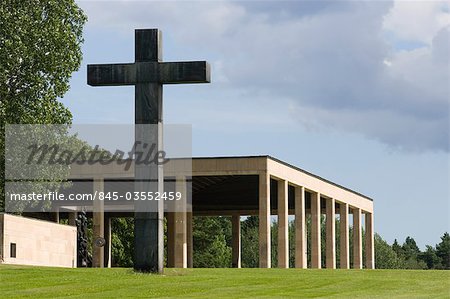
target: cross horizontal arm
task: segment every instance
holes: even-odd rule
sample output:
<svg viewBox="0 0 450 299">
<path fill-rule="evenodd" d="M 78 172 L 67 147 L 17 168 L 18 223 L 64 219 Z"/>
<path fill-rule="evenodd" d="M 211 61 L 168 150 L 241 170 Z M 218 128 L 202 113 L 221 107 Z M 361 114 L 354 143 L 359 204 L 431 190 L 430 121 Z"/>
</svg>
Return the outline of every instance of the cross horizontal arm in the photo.
<svg viewBox="0 0 450 299">
<path fill-rule="evenodd" d="M 193 61 L 191 62 L 173 62 L 159 63 L 159 82 L 165 84 L 195 83 L 210 83 L 210 65 L 205 61 Z"/>
<path fill-rule="evenodd" d="M 107 86 L 128 85 L 132 85 L 136 83 L 136 65 L 132 63 L 127 64 L 110 64 L 88 65 L 88 84 L 92 86 Z"/>
<path fill-rule="evenodd" d="M 165 84 L 198 83 L 210 83 L 210 65 L 205 61 L 194 61 L 192 62 L 169 62 L 165 63 L 153 62 L 140 62 L 124 64 L 110 64 L 88 65 L 88 84 L 92 86 L 106 86 L 129 85 L 140 83 L 151 82 Z"/>
</svg>

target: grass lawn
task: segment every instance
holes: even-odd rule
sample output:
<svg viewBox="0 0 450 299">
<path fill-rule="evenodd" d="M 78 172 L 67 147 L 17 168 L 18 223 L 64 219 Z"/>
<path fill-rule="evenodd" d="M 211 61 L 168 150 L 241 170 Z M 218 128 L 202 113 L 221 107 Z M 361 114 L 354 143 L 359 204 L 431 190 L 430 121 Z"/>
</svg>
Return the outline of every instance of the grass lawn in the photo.
<svg viewBox="0 0 450 299">
<path fill-rule="evenodd" d="M 108 269 L 70 269 L 20 266 L 0 265 L 0 298 L 23 297 L 72 297 L 77 298 L 100 297 L 177 297 L 210 298 L 313 297 L 372 298 L 450 298 L 450 271 L 381 270 L 326 270 L 274 269 L 166 269 L 164 275 L 135 274 L 131 269 L 118 268 Z"/>
</svg>

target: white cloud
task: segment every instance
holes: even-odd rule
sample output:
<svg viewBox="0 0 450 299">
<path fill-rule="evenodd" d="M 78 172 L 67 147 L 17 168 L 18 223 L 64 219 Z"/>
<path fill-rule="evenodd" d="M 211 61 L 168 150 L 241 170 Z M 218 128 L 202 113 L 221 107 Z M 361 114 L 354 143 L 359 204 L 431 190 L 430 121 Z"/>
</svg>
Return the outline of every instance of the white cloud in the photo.
<svg viewBox="0 0 450 299">
<path fill-rule="evenodd" d="M 401 80 L 410 86 L 413 86 L 426 94 L 427 98 L 423 100 L 432 105 L 448 105 L 449 100 L 450 76 L 449 52 L 450 36 L 450 27 L 441 29 L 434 38 L 430 47 L 422 48 L 409 51 L 400 51 L 392 55 L 391 62 L 390 75 L 397 80 Z"/>
<path fill-rule="evenodd" d="M 446 1 L 395 1 L 393 7 L 385 17 L 384 28 L 393 32 L 397 38 L 404 40 L 422 42 L 430 45 L 432 40 L 440 29 L 450 24 L 450 4 Z"/>
</svg>

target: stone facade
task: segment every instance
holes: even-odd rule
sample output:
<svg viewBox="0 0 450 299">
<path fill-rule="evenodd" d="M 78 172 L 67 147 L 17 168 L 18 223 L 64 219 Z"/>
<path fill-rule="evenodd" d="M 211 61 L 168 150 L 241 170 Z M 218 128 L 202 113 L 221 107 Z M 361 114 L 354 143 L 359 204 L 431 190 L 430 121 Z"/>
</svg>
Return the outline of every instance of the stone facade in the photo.
<svg viewBox="0 0 450 299">
<path fill-rule="evenodd" d="M 67 225 L 63 225 L 46 221 L 34 219 L 8 214 L 0 214 L 0 262 L 6 264 L 32 265 L 41 266 L 70 267 L 76 267 L 77 261 L 77 234 L 76 227 Z"/>
</svg>

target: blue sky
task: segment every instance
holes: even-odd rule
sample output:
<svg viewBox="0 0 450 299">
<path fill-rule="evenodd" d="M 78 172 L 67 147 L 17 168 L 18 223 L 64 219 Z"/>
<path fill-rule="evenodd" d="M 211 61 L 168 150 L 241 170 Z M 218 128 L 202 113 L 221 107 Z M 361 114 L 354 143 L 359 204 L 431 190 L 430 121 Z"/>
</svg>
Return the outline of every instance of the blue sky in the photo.
<svg viewBox="0 0 450 299">
<path fill-rule="evenodd" d="M 70 91 L 63 100 L 73 113 L 75 123 L 131 124 L 134 120 L 134 87 L 93 88 L 86 85 L 86 63 L 117 63 L 134 61 L 134 28 L 159 28 L 164 32 L 164 61 L 207 60 L 212 64 L 212 84 L 166 86 L 164 90 L 164 117 L 166 123 L 182 123 L 193 124 L 193 156 L 255 155 L 268 154 L 375 198 L 375 230 L 391 243 L 396 238 L 402 241 L 410 234 L 422 248 L 427 244 L 436 244 L 443 233 L 450 230 L 449 149 L 449 85 L 450 81 L 449 44 L 450 5 L 446 2 L 362 1 L 164 1 L 78 1 L 90 18 L 85 29 L 84 60 L 81 68 L 72 78 Z"/>
</svg>

